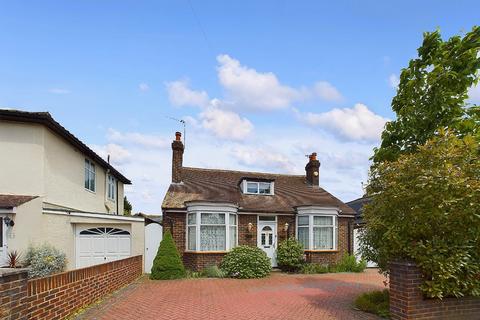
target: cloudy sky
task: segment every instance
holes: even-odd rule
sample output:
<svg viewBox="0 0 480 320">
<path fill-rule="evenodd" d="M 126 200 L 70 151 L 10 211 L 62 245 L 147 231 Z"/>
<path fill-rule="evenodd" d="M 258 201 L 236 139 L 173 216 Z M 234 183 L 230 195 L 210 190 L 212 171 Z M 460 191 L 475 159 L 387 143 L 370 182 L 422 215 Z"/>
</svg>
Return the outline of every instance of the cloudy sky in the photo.
<svg viewBox="0 0 480 320">
<path fill-rule="evenodd" d="M 58 121 L 103 156 L 110 154 L 113 164 L 134 182 L 126 191 L 136 211 L 159 213 L 163 197 L 171 177 L 171 142 L 175 131 L 184 129 L 175 119 L 186 120 L 186 146 L 184 164 L 190 166 L 303 174 L 307 154 L 316 151 L 321 161 L 320 182 L 323 187 L 346 202 L 362 195 L 362 182 L 366 181 L 372 148 L 378 145 L 381 131 L 386 121 L 395 117 L 390 108 L 391 99 L 395 94 L 399 72 L 414 57 L 422 39 L 422 32 L 440 28 L 445 37 L 466 32 L 478 21 L 480 8 L 476 1 L 400 1 L 396 4 L 384 1 L 327 2 L 313 1 L 184 1 L 39 1 L 35 2 L 5 1 L 0 4 L 0 106 L 33 111 L 49 111 Z M 471 91 L 472 100 L 480 101 L 480 89 Z"/>
</svg>

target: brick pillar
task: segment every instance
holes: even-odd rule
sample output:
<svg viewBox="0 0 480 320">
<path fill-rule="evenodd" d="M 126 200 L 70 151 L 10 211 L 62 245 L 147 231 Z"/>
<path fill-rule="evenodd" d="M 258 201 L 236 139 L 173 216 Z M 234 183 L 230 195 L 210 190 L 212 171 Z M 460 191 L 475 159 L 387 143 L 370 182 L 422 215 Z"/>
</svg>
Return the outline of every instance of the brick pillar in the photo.
<svg viewBox="0 0 480 320">
<path fill-rule="evenodd" d="M 390 275 L 389 279 L 390 287 L 390 309 L 391 319 L 414 319 L 411 314 L 415 312 L 415 307 L 418 302 L 423 300 L 423 294 L 419 287 L 422 283 L 423 279 L 421 270 L 417 267 L 415 263 L 406 261 L 390 262 Z"/>
<path fill-rule="evenodd" d="M 183 155 L 184 151 L 184 146 L 181 140 L 181 134 L 180 132 L 176 132 L 175 136 L 176 136 L 175 140 L 172 143 L 172 149 L 173 153 L 172 158 L 172 182 L 175 183 L 180 183 L 182 180 Z"/>
<path fill-rule="evenodd" d="M 312 153 L 309 157 L 309 161 L 306 166 L 305 168 L 306 172 L 306 179 L 308 184 L 312 186 L 317 187 L 319 186 L 319 173 L 320 163 L 317 159 L 317 153 Z"/>
<path fill-rule="evenodd" d="M 0 269 L 0 320 L 11 320 L 9 319 L 26 320 L 28 317 L 28 312 L 29 306 L 27 302 L 28 299 L 27 294 L 27 288 L 28 274 L 25 269 Z"/>
</svg>

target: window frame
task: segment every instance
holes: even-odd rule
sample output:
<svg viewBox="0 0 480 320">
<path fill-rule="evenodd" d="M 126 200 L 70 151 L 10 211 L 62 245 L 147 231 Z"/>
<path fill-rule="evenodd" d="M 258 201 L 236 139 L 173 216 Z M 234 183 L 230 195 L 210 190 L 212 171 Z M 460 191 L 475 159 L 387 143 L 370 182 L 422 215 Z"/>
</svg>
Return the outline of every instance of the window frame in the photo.
<svg viewBox="0 0 480 320">
<path fill-rule="evenodd" d="M 299 213 L 296 217 L 296 221 L 295 236 L 298 240 L 298 228 L 308 228 L 308 248 L 304 248 L 304 251 L 338 251 L 338 216 L 333 214 L 311 213 Z M 314 249 L 314 229 L 317 228 L 323 228 L 321 227 L 328 228 L 332 228 L 332 249 Z M 332 225 L 314 225 L 314 217 L 328 217 L 332 218 Z M 308 217 L 309 221 L 308 226 L 299 226 L 298 223 L 299 217 Z"/>
<path fill-rule="evenodd" d="M 200 211 L 195 211 L 187 212 L 186 217 L 186 226 L 185 230 L 186 240 L 186 251 L 191 252 L 200 252 L 204 253 L 213 252 L 228 252 L 234 247 L 238 246 L 238 214 L 236 213 L 224 211 L 214 211 L 202 210 Z M 201 245 L 201 226 L 223 226 L 225 229 L 225 250 L 202 250 Z M 225 224 L 220 224 L 202 223 L 201 220 L 202 214 L 223 214 L 225 218 Z M 189 236 L 189 228 L 195 228 L 195 238 L 194 249 L 190 249 Z M 231 227 L 235 227 L 235 241 L 233 247 L 231 245 L 231 238 L 232 236 L 230 230 Z M 189 222 L 189 215 L 193 214 L 195 215 L 195 224 Z M 235 225 L 230 224 L 230 215 L 235 216 Z"/>
<path fill-rule="evenodd" d="M 259 181 L 244 179 L 242 185 L 242 190 L 244 194 L 257 195 L 274 195 L 274 181 Z M 268 193 L 261 193 L 260 190 L 261 190 L 260 185 L 263 184 L 268 184 L 269 186 L 270 192 Z M 256 184 L 256 192 L 252 192 L 248 191 L 248 185 L 250 184 Z"/>
<path fill-rule="evenodd" d="M 111 174 L 108 174 L 107 177 L 107 199 L 112 201 L 115 202 L 116 202 L 117 180 L 116 177 Z M 112 191 L 112 198 L 110 195 L 110 191 Z M 111 188 L 112 186 L 112 190 Z"/>
<path fill-rule="evenodd" d="M 92 160 L 85 158 L 84 165 L 84 186 L 85 190 L 90 191 L 88 192 L 96 193 L 96 168 L 95 164 Z M 90 180 L 92 174 L 93 178 L 93 188 L 92 190 L 92 185 L 90 185 Z"/>
</svg>

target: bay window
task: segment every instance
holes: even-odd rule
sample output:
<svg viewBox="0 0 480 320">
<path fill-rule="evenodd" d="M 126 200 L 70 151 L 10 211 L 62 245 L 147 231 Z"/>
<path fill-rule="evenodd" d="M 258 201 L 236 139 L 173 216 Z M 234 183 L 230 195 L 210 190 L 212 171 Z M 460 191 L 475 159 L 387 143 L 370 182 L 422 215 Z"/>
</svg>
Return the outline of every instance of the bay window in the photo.
<svg viewBox="0 0 480 320">
<path fill-rule="evenodd" d="M 318 215 L 314 214 L 302 215 L 297 215 L 297 239 L 303 246 L 305 250 L 336 250 L 338 233 L 337 220 L 337 215 Z"/>
<path fill-rule="evenodd" d="M 192 212 L 187 214 L 187 249 L 191 251 L 200 251 L 204 252 L 213 251 L 227 251 L 236 246 L 237 244 L 237 215 L 232 213 L 206 212 Z"/>
</svg>

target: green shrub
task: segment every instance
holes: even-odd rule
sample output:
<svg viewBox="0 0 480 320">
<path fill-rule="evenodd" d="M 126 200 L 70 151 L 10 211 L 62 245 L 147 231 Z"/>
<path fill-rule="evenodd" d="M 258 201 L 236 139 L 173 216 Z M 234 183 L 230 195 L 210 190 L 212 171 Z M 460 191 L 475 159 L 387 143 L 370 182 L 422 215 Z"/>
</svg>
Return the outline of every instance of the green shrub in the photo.
<svg viewBox="0 0 480 320">
<path fill-rule="evenodd" d="M 304 262 L 304 252 L 302 244 L 294 238 L 290 238 L 281 242 L 278 247 L 277 252 L 277 262 L 279 267 L 282 271 L 293 272 L 298 271 L 302 266 Z"/>
<path fill-rule="evenodd" d="M 382 317 L 389 318 L 389 293 L 388 289 L 381 291 L 376 291 L 364 293 L 357 297 L 354 303 L 355 307 L 360 310 L 378 315 Z"/>
<path fill-rule="evenodd" d="M 48 244 L 43 244 L 37 248 L 32 246 L 28 248 L 25 259 L 25 262 L 29 269 L 28 273 L 30 278 L 44 277 L 46 276 L 64 271 L 67 262 L 65 253 L 62 252 L 52 246 Z"/>
<path fill-rule="evenodd" d="M 259 278 L 266 277 L 271 272 L 271 263 L 264 251 L 257 247 L 243 246 L 237 246 L 228 253 L 224 257 L 220 267 L 225 272 L 226 276 L 234 278 L 241 278 L 245 279 L 252 278 Z"/>
<path fill-rule="evenodd" d="M 355 272 L 359 273 L 364 271 L 367 265 L 366 261 L 362 260 L 358 261 L 354 255 L 351 255 L 345 254 L 339 263 L 333 266 L 331 266 L 331 272 Z"/>
<path fill-rule="evenodd" d="M 163 239 L 160 244 L 157 254 L 153 262 L 153 265 L 151 270 L 150 279 L 157 280 L 164 280 L 184 278 L 186 276 L 186 272 L 179 254 L 172 237 L 171 233 L 167 230 L 164 234 Z"/>
<path fill-rule="evenodd" d="M 311 274 L 328 273 L 329 271 L 329 269 L 327 265 L 318 264 L 312 263 L 305 263 L 307 264 L 303 264 L 300 271 L 304 274 Z"/>
<path fill-rule="evenodd" d="M 211 266 L 209 266 L 202 270 L 200 274 L 201 274 L 201 276 L 209 278 L 222 278 L 226 277 L 226 273 L 217 266 L 215 265 Z"/>
</svg>

